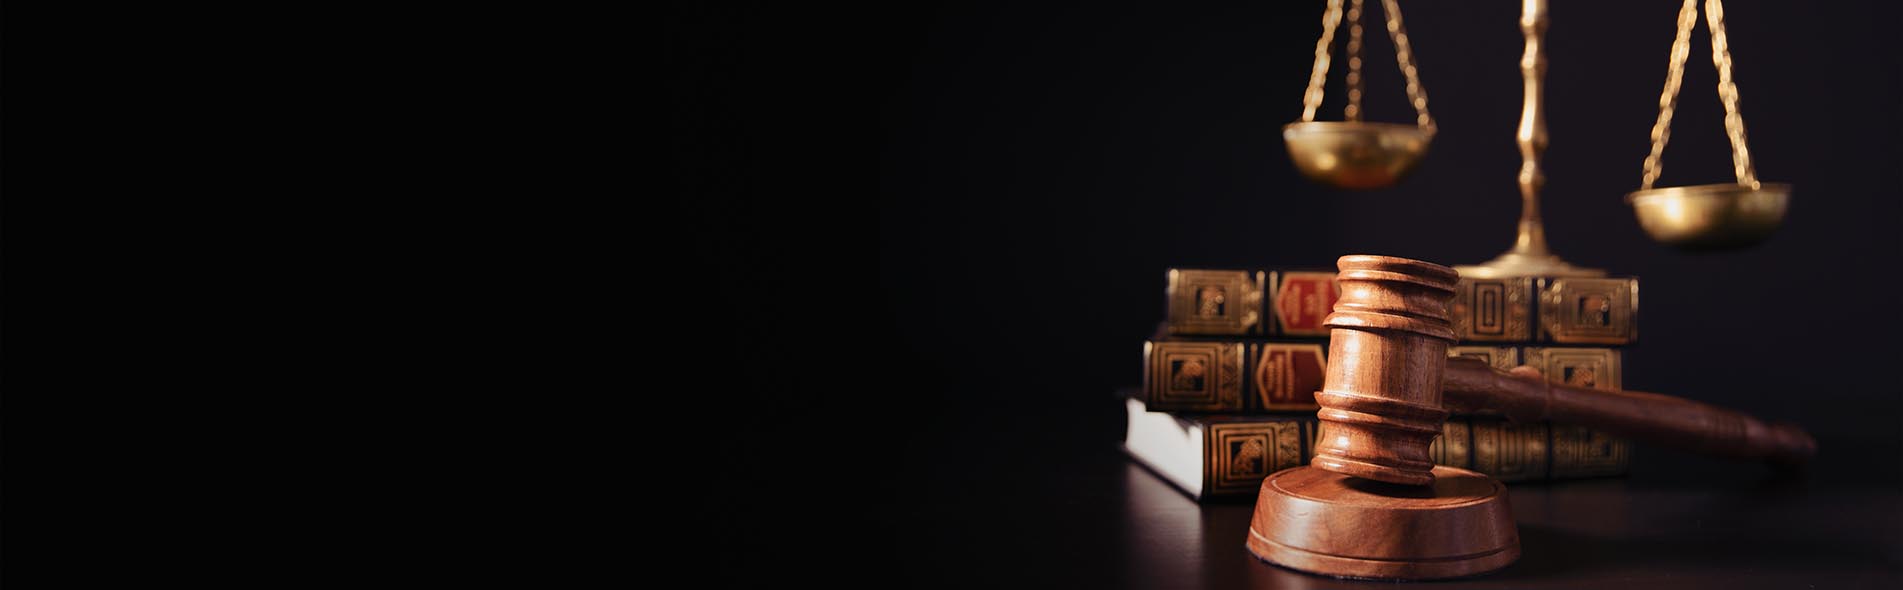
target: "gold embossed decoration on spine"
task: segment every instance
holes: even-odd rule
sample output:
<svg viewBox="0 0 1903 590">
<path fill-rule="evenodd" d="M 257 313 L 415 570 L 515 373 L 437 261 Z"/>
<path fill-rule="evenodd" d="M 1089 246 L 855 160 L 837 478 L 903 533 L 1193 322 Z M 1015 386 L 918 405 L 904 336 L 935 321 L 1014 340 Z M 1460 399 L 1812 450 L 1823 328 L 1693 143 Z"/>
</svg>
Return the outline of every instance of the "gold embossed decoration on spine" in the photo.
<svg viewBox="0 0 1903 590">
<path fill-rule="evenodd" d="M 1528 342 L 1534 339 L 1532 327 L 1535 292 L 1533 279 L 1526 277 L 1479 279 L 1463 276 L 1457 287 L 1457 294 L 1452 307 L 1451 316 L 1458 338 L 1463 342 Z"/>
<path fill-rule="evenodd" d="M 1242 392 L 1245 343 L 1231 342 L 1152 341 L 1145 343 L 1145 400 L 1151 411 L 1241 412 L 1246 408 Z"/>
<path fill-rule="evenodd" d="M 1264 294 L 1265 273 L 1260 271 L 1169 269 L 1167 273 L 1168 332 L 1177 335 L 1257 335 L 1263 332 L 1262 306 Z"/>
<path fill-rule="evenodd" d="M 1423 262 L 1380 256 L 1344 256 L 1337 262 L 1342 295 L 1324 324 L 1331 329 L 1330 358 L 1345 356 L 1380 360 L 1372 364 L 1329 363 L 1323 389 L 1316 394 L 1326 435 L 1319 441 L 1311 466 L 1334 472 L 1398 484 L 1425 485 L 1433 481 L 1429 444 L 1441 433 L 1448 412 L 1442 408 L 1440 382 L 1448 347 L 1456 338 L 1445 312 L 1459 276 L 1450 268 Z"/>
<path fill-rule="evenodd" d="M 1207 425 L 1205 436 L 1205 479 L 1204 494 L 1208 496 L 1241 495 L 1255 492 L 1269 473 L 1300 465 L 1302 456 L 1300 444 L 1301 425 L 1299 421 L 1282 418 L 1253 421 L 1236 421 L 1232 418 L 1217 417 L 1203 419 Z"/>
</svg>

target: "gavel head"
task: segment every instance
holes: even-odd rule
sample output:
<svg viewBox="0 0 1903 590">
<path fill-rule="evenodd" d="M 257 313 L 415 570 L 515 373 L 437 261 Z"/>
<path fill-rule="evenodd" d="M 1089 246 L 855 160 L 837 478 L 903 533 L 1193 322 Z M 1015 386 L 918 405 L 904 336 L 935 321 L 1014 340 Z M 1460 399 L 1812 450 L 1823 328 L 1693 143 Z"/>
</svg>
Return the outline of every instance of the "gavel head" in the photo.
<svg viewBox="0 0 1903 590">
<path fill-rule="evenodd" d="M 1323 390 L 1316 394 L 1322 428 L 1311 466 L 1347 475 L 1400 484 L 1427 485 L 1433 481 L 1429 447 L 1449 413 L 1442 406 L 1441 380 L 1446 361 L 1446 349 L 1455 339 L 1446 308 L 1459 276 L 1450 268 L 1420 261 L 1383 256 L 1353 255 L 1338 259 L 1340 297 L 1324 324 L 1331 328 L 1331 341 Z"/>
</svg>

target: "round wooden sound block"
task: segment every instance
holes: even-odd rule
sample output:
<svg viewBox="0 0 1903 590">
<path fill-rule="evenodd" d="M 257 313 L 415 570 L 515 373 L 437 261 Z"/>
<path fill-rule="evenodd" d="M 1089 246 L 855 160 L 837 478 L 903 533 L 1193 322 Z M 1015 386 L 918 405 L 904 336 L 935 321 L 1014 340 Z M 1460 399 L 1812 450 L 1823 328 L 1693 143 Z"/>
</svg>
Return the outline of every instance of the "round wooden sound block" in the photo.
<svg viewBox="0 0 1903 590">
<path fill-rule="evenodd" d="M 1465 577 L 1493 571 L 1513 563 L 1520 555 L 1518 535 L 1502 484 L 1476 472 L 1441 466 L 1432 468 L 1434 479 L 1430 486 L 1408 486 L 1358 478 L 1306 466 L 1278 471 L 1263 480 L 1246 547 L 1260 559 L 1295 570 L 1338 577 L 1417 580 Z"/>
</svg>

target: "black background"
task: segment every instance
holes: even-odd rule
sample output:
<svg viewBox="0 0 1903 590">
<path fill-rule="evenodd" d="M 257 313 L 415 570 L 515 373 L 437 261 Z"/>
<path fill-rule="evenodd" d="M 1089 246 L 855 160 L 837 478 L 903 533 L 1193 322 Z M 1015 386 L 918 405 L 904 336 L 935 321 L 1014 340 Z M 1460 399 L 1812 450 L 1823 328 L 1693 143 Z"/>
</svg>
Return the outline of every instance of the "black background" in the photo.
<svg viewBox="0 0 1903 590">
<path fill-rule="evenodd" d="M 696 365 L 746 443 L 718 435 L 707 456 L 755 456 L 749 484 L 706 483 L 705 504 L 729 519 L 704 529 L 711 543 L 766 526 L 782 537 L 815 527 L 871 525 L 855 549 L 879 552 L 848 569 L 904 570 L 938 562 L 922 555 L 1012 532 L 961 527 L 976 510 L 1032 511 L 1072 494 L 1017 486 L 1073 457 L 1115 454 L 1123 423 L 1113 390 L 1138 384 L 1141 344 L 1162 318 L 1165 268 L 1325 268 L 1349 252 L 1408 256 L 1451 265 L 1484 262 L 1509 247 L 1518 212 L 1516 125 L 1520 111 L 1518 2 L 1403 2 L 1415 54 L 1440 132 L 1420 169 L 1393 189 L 1348 193 L 1303 181 L 1288 162 L 1279 127 L 1298 118 L 1323 3 L 996 2 L 674 6 L 668 25 L 678 198 L 687 206 L 681 284 L 719 311 L 689 318 L 691 338 L 710 361 Z M 1903 254 L 1903 51 L 1893 44 L 1903 23 L 1893 3 L 1730 1 L 1727 26 L 1759 178 L 1796 185 L 1788 221 L 1768 243 L 1740 252 L 1689 255 L 1649 242 L 1620 198 L 1637 187 L 1672 37 L 1676 2 L 1559 0 L 1550 9 L 1545 213 L 1551 246 L 1571 262 L 1641 277 L 1641 341 L 1626 352 L 1626 387 L 1681 395 L 1804 424 L 1822 444 L 1807 485 L 1896 487 L 1903 478 L 1903 390 L 1892 370 L 1903 359 L 1899 256 Z M 1731 171 L 1705 25 L 1700 18 L 1660 186 L 1728 182 Z M 1714 485 L 1761 476 L 1759 469 L 1646 448 L 1636 457 L 1632 479 Z M 1371 120 L 1411 121 L 1388 40 L 1375 25 L 1367 35 L 1366 109 Z M 733 577 L 827 566 L 788 546 L 766 559 L 720 571 Z M 1340 61 L 1320 118 L 1340 118 Z"/>
</svg>

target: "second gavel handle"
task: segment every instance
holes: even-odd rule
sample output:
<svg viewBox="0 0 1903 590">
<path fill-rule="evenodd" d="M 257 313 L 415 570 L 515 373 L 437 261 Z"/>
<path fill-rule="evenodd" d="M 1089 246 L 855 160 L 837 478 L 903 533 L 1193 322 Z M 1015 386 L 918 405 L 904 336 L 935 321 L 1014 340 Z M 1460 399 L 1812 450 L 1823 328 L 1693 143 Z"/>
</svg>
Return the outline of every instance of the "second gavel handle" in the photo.
<svg viewBox="0 0 1903 590">
<path fill-rule="evenodd" d="M 1786 465 L 1803 464 L 1815 451 L 1815 440 L 1801 428 L 1786 423 L 1768 423 L 1744 413 L 1686 399 L 1646 392 L 1598 390 L 1548 382 L 1528 368 L 1521 375 L 1495 369 L 1476 359 L 1450 358 L 1443 379 L 1444 402 L 1452 412 L 1469 412 L 1486 409 L 1500 411 L 1513 421 L 1548 421 L 1583 426 L 1639 441 L 1698 453 L 1743 459 L 1758 459 Z"/>
</svg>

